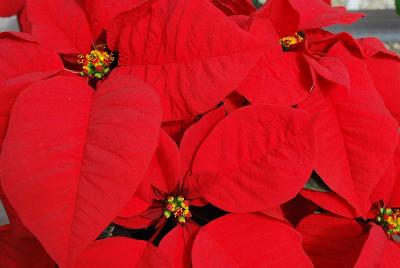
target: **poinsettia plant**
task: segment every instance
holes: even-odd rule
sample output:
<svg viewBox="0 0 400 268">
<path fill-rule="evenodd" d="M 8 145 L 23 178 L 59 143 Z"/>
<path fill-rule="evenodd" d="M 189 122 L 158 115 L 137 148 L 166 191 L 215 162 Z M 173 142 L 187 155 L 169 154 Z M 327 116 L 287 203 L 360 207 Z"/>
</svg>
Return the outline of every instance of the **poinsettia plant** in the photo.
<svg viewBox="0 0 400 268">
<path fill-rule="evenodd" d="M 346 33 L 332 33 L 323 28 L 335 24 L 350 24 L 362 18 L 363 14 L 350 12 L 322 0 L 270 0 L 258 10 L 251 0 L 27 0 L 5 2 L 0 5 L 0 16 L 18 15 L 21 32 L 0 32 L 0 197 L 11 223 L 0 227 L 0 267 L 11 268 L 208 267 L 398 267 L 400 250 L 400 159 L 399 134 L 400 112 L 400 57 L 374 38 L 357 39 Z"/>
</svg>

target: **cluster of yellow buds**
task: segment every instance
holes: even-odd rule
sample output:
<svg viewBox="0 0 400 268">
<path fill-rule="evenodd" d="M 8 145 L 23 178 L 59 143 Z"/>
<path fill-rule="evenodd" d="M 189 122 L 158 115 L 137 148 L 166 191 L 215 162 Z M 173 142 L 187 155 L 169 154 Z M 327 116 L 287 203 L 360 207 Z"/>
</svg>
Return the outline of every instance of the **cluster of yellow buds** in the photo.
<svg viewBox="0 0 400 268">
<path fill-rule="evenodd" d="M 298 47 L 303 43 L 305 38 L 305 34 L 302 32 L 298 32 L 293 35 L 285 37 L 284 37 L 279 40 L 282 47 L 284 51 L 288 51 L 292 49 L 294 49 Z"/>
<path fill-rule="evenodd" d="M 190 204 L 191 203 L 182 196 L 168 196 L 166 200 L 165 199 L 165 204 L 163 214 L 164 217 L 168 219 L 172 216 L 176 218 L 178 222 L 182 224 L 186 222 L 186 220 L 190 218 L 192 216 L 189 209 Z"/>
<path fill-rule="evenodd" d="M 96 45 L 94 49 L 88 54 L 84 55 L 79 55 L 77 62 L 82 66 L 82 70 L 80 73 L 80 75 L 85 77 L 101 79 L 110 72 L 111 65 L 114 60 L 112 53 L 108 52 L 106 45 Z"/>
<path fill-rule="evenodd" d="M 376 222 L 382 226 L 385 231 L 390 237 L 394 235 L 400 235 L 400 209 L 382 208 L 380 208 L 378 214 L 376 218 Z"/>
</svg>

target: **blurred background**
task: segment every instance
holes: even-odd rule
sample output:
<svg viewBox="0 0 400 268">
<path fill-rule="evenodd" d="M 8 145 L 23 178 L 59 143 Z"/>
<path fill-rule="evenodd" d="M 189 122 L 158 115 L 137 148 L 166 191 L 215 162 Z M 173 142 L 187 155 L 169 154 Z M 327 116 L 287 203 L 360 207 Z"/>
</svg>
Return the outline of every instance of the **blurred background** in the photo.
<svg viewBox="0 0 400 268">
<path fill-rule="evenodd" d="M 336 32 L 346 31 L 351 33 L 357 37 L 374 36 L 379 38 L 384 41 L 389 48 L 400 53 L 400 16 L 396 14 L 395 7 L 395 0 L 333 0 L 332 3 L 336 6 L 345 6 L 350 10 L 356 10 L 361 11 L 367 14 L 367 17 L 356 23 L 350 26 L 337 26 L 329 28 L 329 30 Z M 18 31 L 18 26 L 16 17 L 12 17 L 10 18 L 0 18 L 0 31 Z M 9 223 L 0 201 L 0 225 L 7 223 Z M 253 0 L 257 5 L 261 5 L 268 1 L 265 0 Z"/>
</svg>

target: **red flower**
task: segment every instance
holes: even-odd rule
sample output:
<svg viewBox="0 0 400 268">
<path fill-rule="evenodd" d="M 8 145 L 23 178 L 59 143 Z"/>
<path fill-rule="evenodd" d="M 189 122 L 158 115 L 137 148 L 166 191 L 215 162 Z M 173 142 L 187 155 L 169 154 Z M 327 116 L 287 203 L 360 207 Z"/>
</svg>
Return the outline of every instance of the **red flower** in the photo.
<svg viewBox="0 0 400 268">
<path fill-rule="evenodd" d="M 158 150 L 147 173 L 146 178 L 127 208 L 114 222 L 129 228 L 143 228 L 155 224 L 160 231 L 167 218 L 173 218 L 184 224 L 181 231 L 171 231 L 188 233 L 180 239 L 192 241 L 197 229 L 195 222 L 199 217 L 193 207 L 202 206 L 209 203 L 229 212 L 252 212 L 275 207 L 295 196 L 308 179 L 313 163 L 313 131 L 306 115 L 291 108 L 281 108 L 264 105 L 252 105 L 239 109 L 224 118 L 224 106 L 205 115 L 198 123 L 187 129 L 178 150 L 175 144 L 166 134 L 162 134 Z M 180 197 L 190 201 L 190 216 L 182 219 L 183 211 L 175 212 L 183 206 L 179 202 Z M 164 239 L 173 239 L 168 237 L 178 235 L 169 234 L 161 241 L 160 248 L 164 248 Z M 190 255 L 191 246 L 184 248 L 184 256 Z M 282 166 L 288 167 L 282 170 Z"/>
<path fill-rule="evenodd" d="M 323 57 L 316 51 L 310 50 L 308 46 L 308 31 L 339 23 L 352 23 L 363 15 L 348 13 L 342 8 L 335 8 L 331 7 L 320 0 L 308 1 L 271 0 L 259 10 L 252 14 L 245 26 L 251 34 L 266 45 L 264 55 L 238 88 L 238 92 L 243 95 L 253 103 L 268 103 L 289 106 L 297 104 L 306 98 L 313 87 L 314 81 L 314 73 L 316 72 L 328 79 L 343 85 L 347 85 L 346 76 L 342 65 L 335 58 Z M 291 39 L 289 47 L 282 47 L 288 52 L 284 52 L 281 45 Z"/>
<path fill-rule="evenodd" d="M 169 267 L 173 268 L 186 267 L 205 267 L 209 268 L 224 267 L 255 267 L 253 265 L 273 267 L 291 266 L 312 267 L 312 263 L 301 247 L 301 236 L 288 225 L 261 214 L 238 214 L 234 213 L 215 220 L 201 228 L 195 238 L 187 231 L 189 225 L 176 227 L 165 236 L 157 248 L 150 243 L 126 238 L 112 238 L 93 242 L 82 254 L 78 260 L 76 268 L 107 268 L 113 266 L 122 268 L 135 266 L 140 267 Z M 189 246 L 192 250 L 188 251 Z"/>
</svg>

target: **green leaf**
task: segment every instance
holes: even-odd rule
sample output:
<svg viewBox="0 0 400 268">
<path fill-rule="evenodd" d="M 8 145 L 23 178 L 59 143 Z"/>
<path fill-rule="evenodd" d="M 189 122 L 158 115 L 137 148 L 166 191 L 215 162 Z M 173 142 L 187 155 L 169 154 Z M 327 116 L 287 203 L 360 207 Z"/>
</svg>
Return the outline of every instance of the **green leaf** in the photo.
<svg viewBox="0 0 400 268">
<path fill-rule="evenodd" d="M 395 0 L 396 10 L 397 14 L 400 15 L 400 0 Z"/>
<path fill-rule="evenodd" d="M 306 189 L 321 192 L 331 192 L 331 190 L 325 183 L 319 175 L 314 171 L 313 172 L 310 177 L 310 178 L 304 187 Z"/>
<path fill-rule="evenodd" d="M 258 8 L 262 6 L 262 4 L 258 1 L 260 0 L 253 0 L 253 2 L 254 6 Z"/>
</svg>

